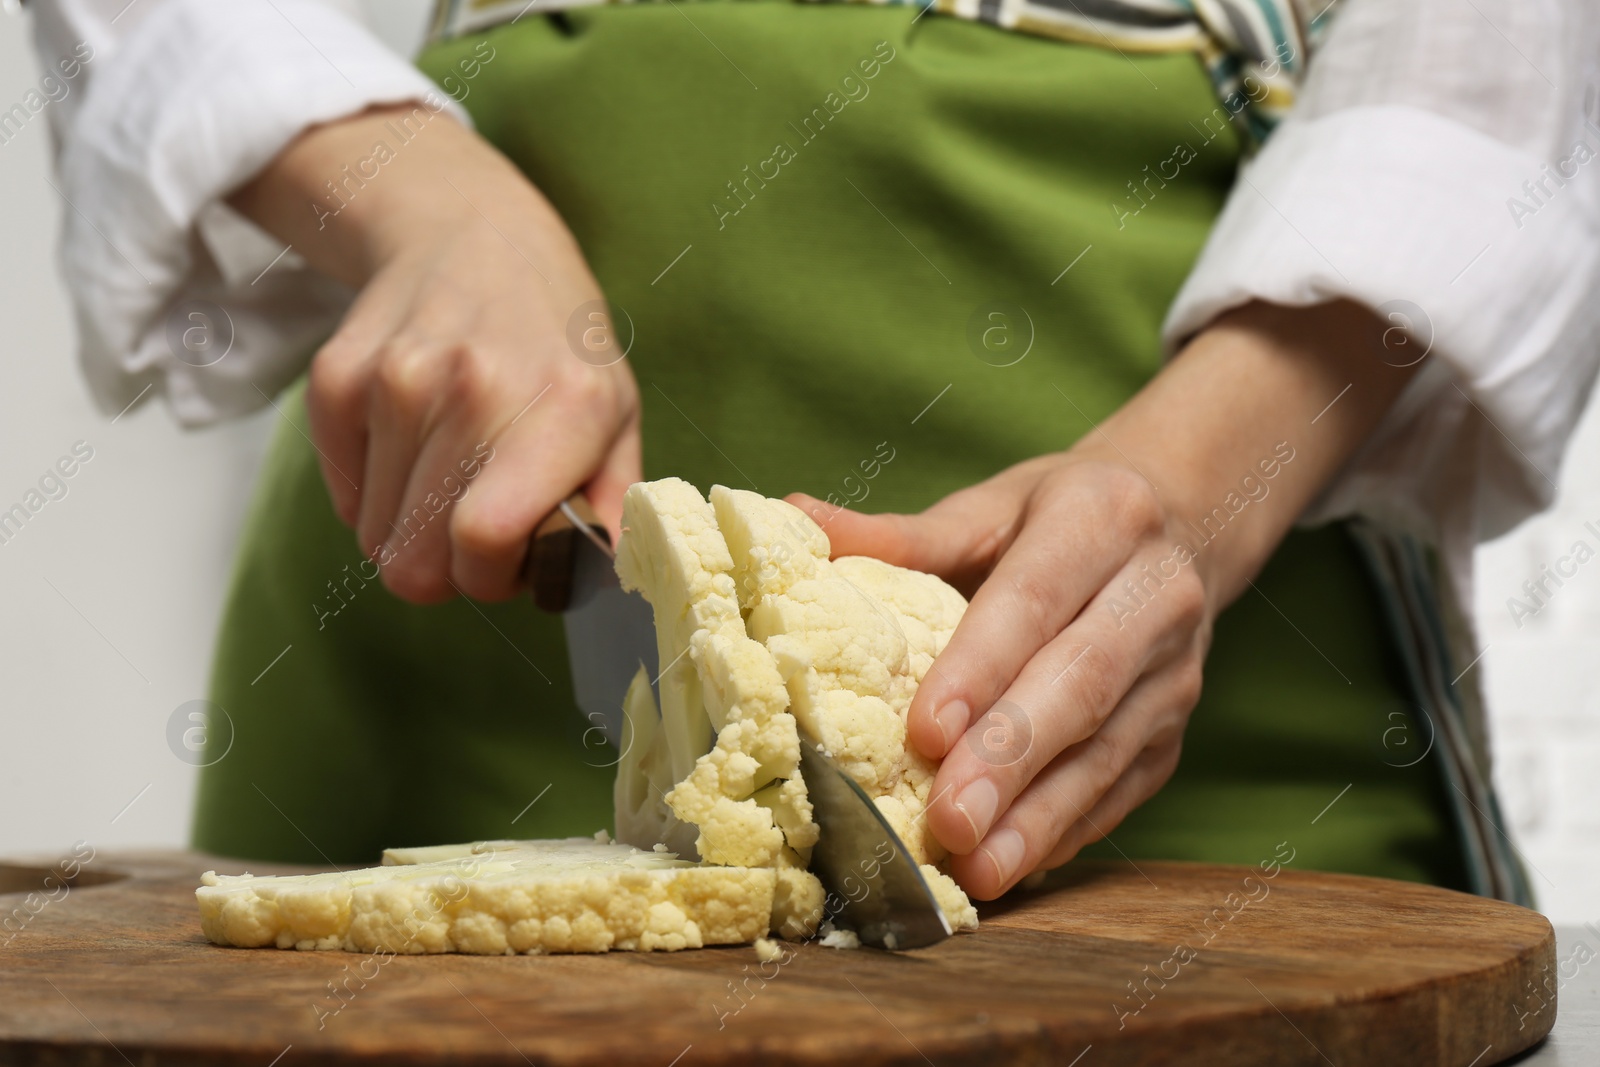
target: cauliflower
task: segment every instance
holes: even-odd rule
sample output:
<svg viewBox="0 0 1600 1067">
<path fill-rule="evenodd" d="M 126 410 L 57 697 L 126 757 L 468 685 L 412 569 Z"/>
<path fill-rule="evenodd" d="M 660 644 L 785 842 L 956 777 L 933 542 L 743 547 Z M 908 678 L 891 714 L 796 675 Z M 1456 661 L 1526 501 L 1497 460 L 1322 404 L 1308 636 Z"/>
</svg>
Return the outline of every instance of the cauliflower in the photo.
<svg viewBox="0 0 1600 1067">
<path fill-rule="evenodd" d="M 861 941 L 853 929 L 835 928 L 830 924 L 825 923 L 819 943 L 824 947 L 845 950 L 853 950 L 861 948 Z"/>
<path fill-rule="evenodd" d="M 826 534 L 796 507 L 749 492 L 714 486 L 709 501 L 687 482 L 671 478 L 628 488 L 615 569 L 624 588 L 640 592 L 652 607 L 657 634 L 660 708 L 642 667 L 625 695 L 626 741 L 614 788 L 617 843 L 607 837 L 390 849 L 379 868 L 304 876 L 206 876 L 196 893 L 205 935 L 218 944 L 248 947 L 477 954 L 675 950 L 752 941 L 771 932 L 790 940 L 811 937 L 825 918 L 825 891 L 807 868 L 819 831 L 798 762 L 802 726 L 856 779 L 905 842 L 954 929 L 975 928 L 977 913 L 959 887 L 935 866 L 945 857 L 922 818 L 937 765 L 907 748 L 905 717 L 916 689 L 962 616 L 966 601 L 939 579 L 866 558 L 831 559 Z M 854 938 L 841 930 L 823 943 L 847 946 Z"/>
<path fill-rule="evenodd" d="M 631 486 L 626 495 L 617 570 L 625 588 L 638 590 L 654 608 L 662 658 L 678 656 L 681 679 L 670 691 L 663 673 L 661 726 L 642 722 L 616 781 L 618 837 L 640 846 L 669 837 L 685 823 L 698 828 L 694 849 L 707 863 L 804 868 L 818 833 L 797 765 L 800 730 L 815 738 L 867 792 L 923 869 L 954 927 L 975 927 L 977 915 L 956 883 L 932 866 L 946 857 L 922 818 L 937 765 L 907 748 L 905 718 L 917 686 L 954 631 L 966 607 L 965 599 L 938 578 L 860 556 L 831 560 L 827 535 L 797 507 L 756 493 L 714 485 L 709 501 L 678 478 Z M 670 740 L 691 730 L 678 719 L 716 731 L 686 775 Z M 670 763 L 677 778 L 670 790 L 651 771 Z M 639 701 L 642 716 L 651 710 L 646 689 Z M 738 614 L 727 612 L 730 594 Z"/>
<path fill-rule="evenodd" d="M 638 590 L 652 606 L 657 630 L 661 703 L 658 725 L 649 722 L 652 701 L 637 677 L 626 705 L 634 733 L 618 772 L 615 793 L 618 838 L 642 847 L 664 840 L 676 851 L 719 865 L 804 867 L 817 832 L 802 791 L 781 789 L 781 783 L 798 779 L 798 731 L 787 709 L 789 694 L 769 652 L 746 632 L 735 575 L 736 565 L 712 507 L 693 486 L 676 478 L 630 486 L 624 498 L 624 535 L 618 546 L 616 569 L 624 589 Z M 737 573 L 752 580 L 747 559 Z"/>
<path fill-rule="evenodd" d="M 305 876 L 220 876 L 208 871 L 196 893 L 205 936 L 220 945 L 420 954 L 453 952 L 483 954 L 676 950 L 714 944 L 744 944 L 768 932 L 778 873 L 768 869 L 698 865 L 672 855 L 589 838 L 547 841 L 502 841 L 386 851 L 383 867 Z"/>
</svg>

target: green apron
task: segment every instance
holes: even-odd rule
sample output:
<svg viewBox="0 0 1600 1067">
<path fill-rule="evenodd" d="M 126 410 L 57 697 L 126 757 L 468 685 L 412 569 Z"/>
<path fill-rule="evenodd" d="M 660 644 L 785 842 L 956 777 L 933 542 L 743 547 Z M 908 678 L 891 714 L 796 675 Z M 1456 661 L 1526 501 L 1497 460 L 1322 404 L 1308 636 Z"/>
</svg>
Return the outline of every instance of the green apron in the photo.
<svg viewBox="0 0 1600 1067">
<path fill-rule="evenodd" d="M 421 67 L 441 79 L 473 70 L 464 101 L 481 130 L 557 205 L 634 338 L 629 357 L 643 394 L 645 476 L 856 500 L 866 510 L 914 511 L 1031 456 L 1068 447 L 1158 371 L 1160 322 L 1232 184 L 1240 149 L 1194 56 L 1143 57 L 1038 39 L 898 7 L 757 3 L 658 5 L 577 9 L 431 47 Z M 573 706 L 561 626 L 527 602 L 412 607 L 361 576 L 361 552 L 329 507 L 296 393 L 262 475 L 222 628 L 211 691 L 234 725 L 232 748 L 202 773 L 193 843 L 220 854 L 309 862 L 370 863 L 384 846 L 590 833 L 610 822 L 611 751 L 582 744 L 586 725 Z M 1397 767 L 1394 729 L 1415 729 L 1372 585 L 1345 530 L 1292 533 L 1250 591 L 1218 621 L 1204 689 L 1173 781 L 1089 854 L 1257 863 L 1287 841 L 1299 866 L 1463 885 L 1463 861 L 1433 758 Z"/>
</svg>

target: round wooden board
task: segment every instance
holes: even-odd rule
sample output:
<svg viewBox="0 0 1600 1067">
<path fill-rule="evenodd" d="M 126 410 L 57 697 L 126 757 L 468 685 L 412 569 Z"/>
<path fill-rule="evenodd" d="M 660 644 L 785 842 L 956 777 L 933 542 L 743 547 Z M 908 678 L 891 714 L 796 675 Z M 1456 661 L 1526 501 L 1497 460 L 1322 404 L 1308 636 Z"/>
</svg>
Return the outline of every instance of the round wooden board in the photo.
<svg viewBox="0 0 1600 1067">
<path fill-rule="evenodd" d="M 761 965 L 750 946 L 675 953 L 529 957 L 401 956 L 384 962 L 350 953 L 224 949 L 203 940 L 192 891 L 204 869 L 238 874 L 241 864 L 182 852 L 95 856 L 72 889 L 18 925 L 16 915 L 49 866 L 1 865 L 0 1064 L 352 1064 L 838 1064 L 1052 1064 L 1085 1067 L 1140 1064 L 1487 1066 L 1538 1042 L 1554 1022 L 1554 1005 L 1540 999 L 1554 962 L 1554 932 L 1542 915 L 1509 905 L 1417 885 L 1282 869 L 1270 880 L 1251 868 L 1157 863 L 1076 866 L 1055 886 L 985 907 L 980 931 L 902 955 L 795 945 L 785 962 Z M 290 871 L 256 864 L 257 874 Z"/>
</svg>

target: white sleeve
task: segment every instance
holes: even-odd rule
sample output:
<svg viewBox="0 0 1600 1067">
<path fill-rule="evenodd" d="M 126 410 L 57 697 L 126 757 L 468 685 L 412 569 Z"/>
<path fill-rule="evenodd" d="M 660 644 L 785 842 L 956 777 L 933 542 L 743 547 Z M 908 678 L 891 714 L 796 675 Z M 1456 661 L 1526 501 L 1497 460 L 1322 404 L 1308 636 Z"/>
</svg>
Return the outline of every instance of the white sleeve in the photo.
<svg viewBox="0 0 1600 1067">
<path fill-rule="evenodd" d="M 151 392 L 163 393 L 180 423 L 198 425 L 251 411 L 302 371 L 315 343 L 332 329 L 351 297 L 349 291 L 307 268 L 295 253 L 225 206 L 221 199 L 257 172 L 305 128 L 385 103 L 418 102 L 410 125 L 418 130 L 446 112 L 465 122 L 465 114 L 418 71 L 349 16 L 355 3 L 284 0 L 44 0 L 35 10 L 35 42 L 44 69 L 67 77 L 68 92 L 48 110 L 58 150 L 57 189 L 63 201 L 62 266 L 78 324 L 80 361 L 97 403 L 110 413 Z"/>
<path fill-rule="evenodd" d="M 1375 309 L 1397 328 L 1371 357 L 1402 365 L 1427 352 L 1425 365 L 1370 440 L 1305 519 L 1314 522 L 1363 511 L 1443 545 L 1459 592 L 1469 589 L 1471 545 L 1508 528 L 1550 502 L 1566 445 L 1600 364 L 1598 262 L 1600 246 L 1600 5 L 1591 0 L 1346 0 L 1314 61 L 1297 107 L 1242 174 L 1196 266 L 1177 298 L 1163 330 L 1169 352 L 1221 312 L 1255 299 L 1295 306 L 1348 297 Z"/>
</svg>

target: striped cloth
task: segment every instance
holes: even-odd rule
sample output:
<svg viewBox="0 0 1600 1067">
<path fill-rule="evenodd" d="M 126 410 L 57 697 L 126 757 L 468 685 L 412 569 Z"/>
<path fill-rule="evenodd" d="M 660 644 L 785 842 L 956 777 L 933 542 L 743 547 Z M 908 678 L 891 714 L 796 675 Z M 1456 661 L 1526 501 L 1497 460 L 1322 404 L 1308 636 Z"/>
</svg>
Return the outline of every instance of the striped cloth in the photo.
<svg viewBox="0 0 1600 1067">
<path fill-rule="evenodd" d="M 915 6 L 1024 33 L 1112 49 L 1124 54 L 1194 52 L 1204 61 L 1224 109 L 1251 142 L 1260 144 L 1292 104 L 1308 58 L 1338 0 L 850 0 L 856 2 Z M 513 22 L 525 15 L 626 0 L 436 0 L 430 43 Z"/>
<path fill-rule="evenodd" d="M 1392 647 L 1404 669 L 1426 737 L 1416 738 L 1425 751 L 1400 763 L 1400 745 L 1391 748 L 1387 731 L 1382 738 L 1386 753 L 1398 759 L 1389 766 L 1408 767 L 1430 754 L 1436 755 L 1463 847 L 1472 892 L 1532 908 L 1536 903 L 1522 857 L 1511 838 L 1492 783 L 1489 746 L 1481 692 L 1474 679 L 1461 683 L 1482 655 L 1474 655 L 1475 640 L 1466 613 L 1456 604 L 1437 552 L 1413 536 L 1363 517 L 1350 522 L 1350 529 L 1379 592 L 1388 621 Z"/>
</svg>

